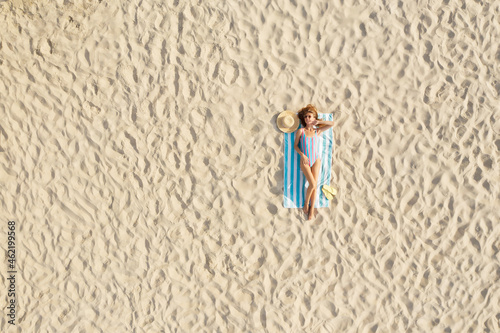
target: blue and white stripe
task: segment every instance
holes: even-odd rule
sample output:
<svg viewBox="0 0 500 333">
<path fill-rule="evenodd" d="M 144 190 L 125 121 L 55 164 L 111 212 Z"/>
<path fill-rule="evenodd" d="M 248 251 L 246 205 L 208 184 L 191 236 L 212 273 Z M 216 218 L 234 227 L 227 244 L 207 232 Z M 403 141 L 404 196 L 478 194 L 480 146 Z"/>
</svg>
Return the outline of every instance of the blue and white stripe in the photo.
<svg viewBox="0 0 500 333">
<path fill-rule="evenodd" d="M 284 208 L 302 208 L 304 204 L 304 198 L 306 178 L 300 169 L 300 157 L 294 149 L 295 133 L 284 133 Z M 329 207 L 329 201 L 324 195 L 321 190 L 321 186 L 326 185 L 330 185 L 331 179 L 332 160 L 333 152 L 333 130 L 329 129 L 320 135 L 319 140 L 319 152 L 321 160 L 321 167 L 318 186 L 317 196 L 315 206 L 316 208 Z M 319 119 L 329 121 L 333 121 L 333 114 L 318 114 Z"/>
</svg>

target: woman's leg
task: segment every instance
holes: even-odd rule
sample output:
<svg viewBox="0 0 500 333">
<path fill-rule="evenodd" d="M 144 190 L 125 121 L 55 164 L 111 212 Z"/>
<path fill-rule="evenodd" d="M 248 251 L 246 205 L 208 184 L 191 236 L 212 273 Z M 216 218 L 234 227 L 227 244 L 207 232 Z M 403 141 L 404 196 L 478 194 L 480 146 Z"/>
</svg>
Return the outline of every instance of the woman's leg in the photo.
<svg viewBox="0 0 500 333">
<path fill-rule="evenodd" d="M 304 212 L 305 212 L 310 216 L 311 211 L 309 207 L 312 194 L 314 192 L 317 185 L 311 168 L 309 165 L 300 164 L 300 167 L 306 178 L 309 184 L 309 186 L 307 190 L 305 195 L 304 208 Z"/>
<path fill-rule="evenodd" d="M 316 216 L 314 206 L 316 198 L 317 194 L 316 196 L 317 185 L 321 168 L 321 160 L 317 159 L 311 169 L 312 171 L 312 175 L 314 179 L 314 183 L 316 184 L 313 190 L 311 195 L 310 202 L 311 208 L 309 212 L 309 219 L 313 219 L 311 218 Z"/>
</svg>

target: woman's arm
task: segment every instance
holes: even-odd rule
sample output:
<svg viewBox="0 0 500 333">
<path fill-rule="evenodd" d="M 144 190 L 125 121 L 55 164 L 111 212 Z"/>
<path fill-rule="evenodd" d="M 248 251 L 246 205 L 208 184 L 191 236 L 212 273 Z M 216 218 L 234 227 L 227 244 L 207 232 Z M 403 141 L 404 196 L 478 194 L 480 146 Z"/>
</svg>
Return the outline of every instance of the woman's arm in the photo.
<svg viewBox="0 0 500 333">
<path fill-rule="evenodd" d="M 313 125 L 318 126 L 318 134 L 327 130 L 333 127 L 334 123 L 333 121 L 317 120 L 316 124 Z"/>
<path fill-rule="evenodd" d="M 306 156 L 300 149 L 298 145 L 299 145 L 300 138 L 302 134 L 299 128 L 296 133 L 294 145 L 294 148 L 299 155 L 300 155 L 302 162 L 302 163 L 309 164 L 308 158 Z"/>
</svg>

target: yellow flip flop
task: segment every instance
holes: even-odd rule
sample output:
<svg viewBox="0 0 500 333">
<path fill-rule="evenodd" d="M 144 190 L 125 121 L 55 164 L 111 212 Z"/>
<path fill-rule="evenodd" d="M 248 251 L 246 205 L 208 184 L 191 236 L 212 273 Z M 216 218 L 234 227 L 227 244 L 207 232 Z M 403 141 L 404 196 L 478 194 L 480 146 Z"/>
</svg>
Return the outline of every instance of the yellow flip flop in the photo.
<svg viewBox="0 0 500 333">
<path fill-rule="evenodd" d="M 328 185 L 323 185 L 322 187 L 322 191 L 327 199 L 330 200 L 332 200 L 335 195 L 337 194 L 337 190 L 334 188 Z"/>
</svg>

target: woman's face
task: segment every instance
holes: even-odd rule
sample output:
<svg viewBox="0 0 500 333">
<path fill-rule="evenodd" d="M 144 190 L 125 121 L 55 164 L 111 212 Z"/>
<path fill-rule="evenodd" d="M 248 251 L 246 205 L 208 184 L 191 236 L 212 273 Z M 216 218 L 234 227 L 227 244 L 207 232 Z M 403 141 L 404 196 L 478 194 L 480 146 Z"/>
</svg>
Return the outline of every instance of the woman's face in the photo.
<svg viewBox="0 0 500 333">
<path fill-rule="evenodd" d="M 314 115 L 312 112 L 309 112 L 304 115 L 304 120 L 306 124 L 307 125 L 308 125 L 314 121 L 315 120 Z"/>
</svg>

